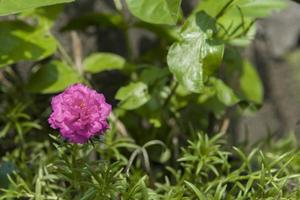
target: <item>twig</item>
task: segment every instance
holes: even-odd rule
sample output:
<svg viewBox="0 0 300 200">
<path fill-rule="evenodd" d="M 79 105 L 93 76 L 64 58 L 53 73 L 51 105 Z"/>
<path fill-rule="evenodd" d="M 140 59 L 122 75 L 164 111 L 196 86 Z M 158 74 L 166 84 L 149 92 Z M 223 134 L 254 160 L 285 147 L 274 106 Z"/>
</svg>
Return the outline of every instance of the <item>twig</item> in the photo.
<svg viewBox="0 0 300 200">
<path fill-rule="evenodd" d="M 61 55 L 63 60 L 68 64 L 71 66 L 74 66 L 74 64 L 72 60 L 69 56 L 65 49 L 64 48 L 58 40 L 57 39 L 57 43 L 58 49 Z"/>
<path fill-rule="evenodd" d="M 115 113 L 111 113 L 110 117 L 115 124 L 116 128 L 118 131 L 122 136 L 126 136 L 127 138 L 128 134 L 127 130 L 125 126 L 114 114 Z"/>
<path fill-rule="evenodd" d="M 230 123 L 230 122 L 229 118 L 225 118 L 227 119 L 224 119 L 220 129 L 220 134 L 222 134 L 222 135 L 226 133 L 229 127 Z"/>
<path fill-rule="evenodd" d="M 227 9 L 228 7 L 229 9 L 229 5 L 230 7 L 235 0 L 230 0 L 229 2 L 224 5 L 224 6 L 219 12 L 216 16 L 215 18 L 218 19 L 222 16 L 223 16 L 225 12 Z"/>
<path fill-rule="evenodd" d="M 75 65 L 78 71 L 81 75 L 83 74 L 82 57 L 82 44 L 79 36 L 76 31 L 72 31 L 71 34 L 72 43 L 73 51 L 73 56 L 75 63 Z"/>
<path fill-rule="evenodd" d="M 122 4 L 120 0 L 114 0 L 114 3 L 117 10 L 121 11 L 123 8 Z"/>
</svg>

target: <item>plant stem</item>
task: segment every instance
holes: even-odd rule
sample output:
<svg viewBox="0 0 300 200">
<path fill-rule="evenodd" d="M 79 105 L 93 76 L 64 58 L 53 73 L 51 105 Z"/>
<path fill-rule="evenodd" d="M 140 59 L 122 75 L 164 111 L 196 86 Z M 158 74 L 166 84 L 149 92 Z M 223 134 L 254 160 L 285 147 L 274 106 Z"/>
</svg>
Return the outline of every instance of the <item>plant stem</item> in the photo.
<svg viewBox="0 0 300 200">
<path fill-rule="evenodd" d="M 79 36 L 76 31 L 72 31 L 71 33 L 72 43 L 73 51 L 73 55 L 75 63 L 76 68 L 80 75 L 83 75 L 83 71 L 82 58 L 82 44 Z"/>
<path fill-rule="evenodd" d="M 68 54 L 64 48 L 61 44 L 59 40 L 56 39 L 58 48 L 58 52 L 59 51 L 61 55 L 63 60 L 68 64 L 73 67 L 75 66 L 75 65 L 71 58 Z M 54 37 L 53 34 L 52 36 Z"/>
<path fill-rule="evenodd" d="M 163 106 L 161 107 L 165 108 L 168 104 L 170 101 L 172 97 L 175 93 L 177 88 L 178 88 L 179 84 L 176 80 L 175 83 L 172 88 L 170 93 L 163 104 Z"/>
</svg>

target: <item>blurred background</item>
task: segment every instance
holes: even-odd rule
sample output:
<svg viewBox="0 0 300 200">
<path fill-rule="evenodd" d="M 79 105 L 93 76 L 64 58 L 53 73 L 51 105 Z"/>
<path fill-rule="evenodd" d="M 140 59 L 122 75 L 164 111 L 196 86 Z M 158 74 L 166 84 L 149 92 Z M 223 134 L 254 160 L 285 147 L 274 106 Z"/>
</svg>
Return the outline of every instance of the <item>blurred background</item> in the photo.
<svg viewBox="0 0 300 200">
<path fill-rule="evenodd" d="M 255 141 L 269 134 L 286 134 L 292 131 L 299 133 L 300 129 L 299 125 L 300 115 L 300 5 L 292 1 L 288 1 L 289 6 L 283 11 L 274 13 L 271 17 L 258 21 L 257 26 L 257 31 L 254 42 L 244 51 L 244 56 L 249 58 L 260 74 L 264 87 L 264 103 L 260 110 L 253 116 L 244 117 L 231 124 L 231 130 L 242 140 L 246 137 L 244 133 L 248 132 L 248 137 L 251 141 Z M 82 51 L 83 57 L 95 51 L 110 51 L 127 57 L 125 38 L 122 37 L 122 32 L 115 29 L 102 28 L 98 26 L 94 26 L 97 22 L 90 21 L 90 25 L 83 30 L 79 31 L 79 37 L 82 42 Z M 79 0 L 74 3 L 67 6 L 56 26 L 56 30 L 60 30 L 66 23 L 72 19 L 95 12 L 105 12 L 114 10 L 114 4 L 112 0 L 98 1 L 93 0 L 87 1 L 83 0 Z M 158 46 L 159 42 L 154 34 L 140 29 L 134 29 L 129 32 L 131 40 L 130 42 L 134 48 L 132 50 L 133 57 L 138 57 L 143 53 Z M 195 0 L 183 0 L 183 10 L 186 16 L 199 1 Z M 72 34 L 63 34 L 56 33 L 66 47 L 72 42 Z M 112 80 L 107 79 L 104 85 L 112 85 L 117 84 L 116 79 Z M 105 74 L 102 74 L 101 80 L 104 81 Z M 129 16 L 129 13 L 124 14 Z M 122 79 L 121 74 L 119 79 Z M 109 88 L 102 88 L 106 90 Z"/>
<path fill-rule="evenodd" d="M 300 5 L 292 1 L 288 1 L 288 7 L 282 11 L 274 13 L 272 16 L 257 22 L 257 31 L 254 42 L 242 52 L 244 56 L 250 59 L 252 63 L 256 68 L 263 82 L 264 90 L 264 103 L 258 112 L 253 115 L 236 119 L 230 125 L 230 130 L 235 133 L 233 138 L 242 140 L 246 137 L 254 142 L 268 134 L 276 134 L 281 135 L 294 131 L 299 136 L 300 103 Z M 123 36 L 123 31 L 113 27 L 107 26 L 103 26 L 103 22 L 96 20 L 95 13 L 104 12 L 110 12 L 116 9 L 113 0 L 78 0 L 73 3 L 66 5 L 63 13 L 60 14 L 52 31 L 61 42 L 68 54 L 76 58 L 79 63 L 85 57 L 94 52 L 101 51 L 112 52 L 126 57 L 130 56 L 133 60 L 146 54 L 148 57 L 144 60 L 151 59 L 151 51 L 159 51 L 160 41 L 152 32 L 137 28 L 132 28 L 128 33 L 130 42 Z M 120 73 L 113 71 L 94 75 L 93 79 L 102 91 L 107 94 L 110 102 L 116 104 L 114 97 L 117 90 L 127 78 Z M 194 7 L 200 0 L 183 0 L 183 8 L 184 16 L 188 15 Z M 20 73 L 25 81 L 31 68 L 31 63 L 25 62 L 21 62 L 22 67 L 15 67 Z M 131 17 L 126 8 L 123 14 L 125 17 Z M 132 48 L 130 53 L 127 50 L 128 42 Z M 11 16 L 1 18 L 11 18 Z M 111 79 L 112 75 L 116 78 Z M 76 22 L 75 19 L 81 19 Z M 79 49 L 74 52 L 73 49 Z"/>
</svg>

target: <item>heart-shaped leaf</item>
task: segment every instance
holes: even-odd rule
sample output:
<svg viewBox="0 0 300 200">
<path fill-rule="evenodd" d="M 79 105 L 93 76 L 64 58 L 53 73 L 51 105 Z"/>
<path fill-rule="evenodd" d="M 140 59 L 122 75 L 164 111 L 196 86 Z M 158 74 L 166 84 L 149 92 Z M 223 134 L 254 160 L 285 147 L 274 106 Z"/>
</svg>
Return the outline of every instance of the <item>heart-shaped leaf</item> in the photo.
<svg viewBox="0 0 300 200">
<path fill-rule="evenodd" d="M 183 30 L 181 34 L 182 40 L 173 44 L 169 50 L 167 59 L 170 71 L 174 74 L 177 80 L 188 90 L 194 92 L 200 92 L 203 88 L 204 82 L 204 77 L 211 75 L 219 66 L 222 60 L 224 48 L 224 45 L 213 39 L 212 35 L 215 30 L 214 20 L 204 12 L 199 12 L 193 17 L 184 25 Z"/>
</svg>

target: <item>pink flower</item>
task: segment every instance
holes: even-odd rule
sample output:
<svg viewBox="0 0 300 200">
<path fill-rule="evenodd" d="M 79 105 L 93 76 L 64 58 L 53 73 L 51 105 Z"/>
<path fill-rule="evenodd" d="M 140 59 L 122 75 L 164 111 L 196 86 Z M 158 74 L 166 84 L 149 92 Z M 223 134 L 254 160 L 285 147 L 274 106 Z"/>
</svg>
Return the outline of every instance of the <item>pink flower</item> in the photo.
<svg viewBox="0 0 300 200">
<path fill-rule="evenodd" d="M 107 119 L 111 111 L 111 104 L 106 103 L 104 95 L 93 90 L 81 84 L 74 84 L 66 89 L 65 91 L 53 97 L 51 102 L 52 110 L 53 111 L 48 120 L 52 128 L 59 129 L 62 136 L 68 140 L 73 143 L 79 143 L 81 144 L 86 142 L 92 137 L 96 135 L 100 135 L 104 133 L 109 127 Z"/>
</svg>

